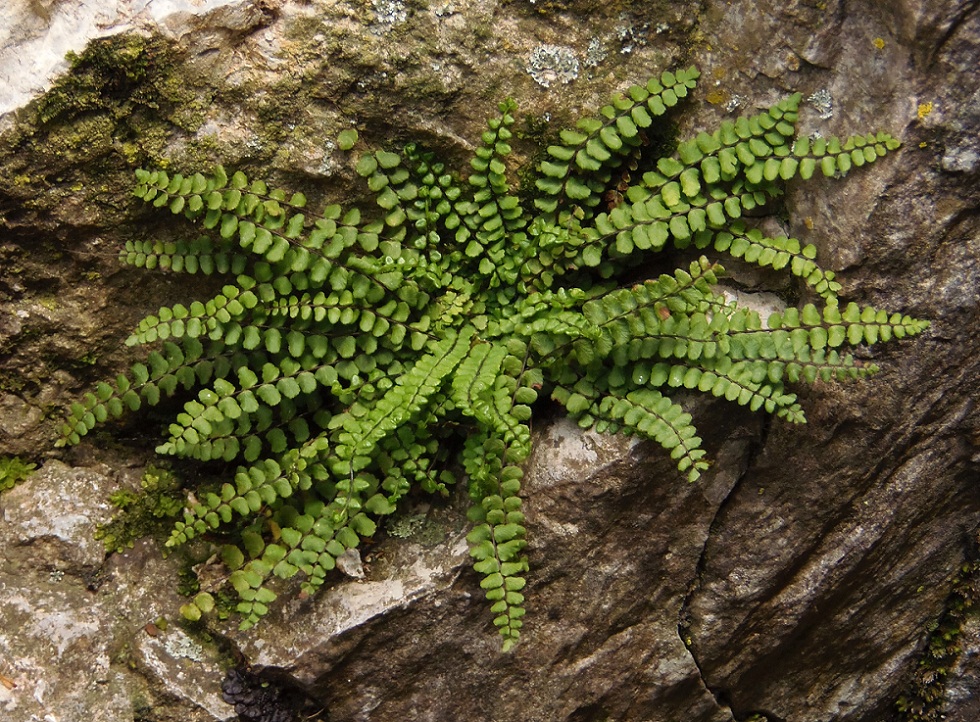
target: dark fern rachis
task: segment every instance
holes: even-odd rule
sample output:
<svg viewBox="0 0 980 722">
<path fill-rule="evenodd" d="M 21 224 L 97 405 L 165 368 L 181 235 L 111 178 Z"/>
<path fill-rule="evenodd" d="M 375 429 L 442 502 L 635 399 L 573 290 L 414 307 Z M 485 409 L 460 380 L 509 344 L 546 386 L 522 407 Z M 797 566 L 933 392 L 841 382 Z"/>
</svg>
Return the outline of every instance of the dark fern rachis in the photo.
<svg viewBox="0 0 980 722">
<path fill-rule="evenodd" d="M 363 154 L 356 168 L 376 197 L 374 212 L 332 206 L 309 215 L 305 198 L 217 168 L 211 176 L 138 170 L 136 196 L 203 225 L 208 234 L 187 242 L 129 241 L 122 258 L 133 266 L 229 276 L 229 282 L 214 299 L 164 308 L 143 320 L 127 343 L 154 348 L 129 374 L 99 385 L 72 407 L 60 441 L 73 445 L 96 424 L 178 392 L 188 397 L 159 453 L 240 463 L 233 480 L 198 492 L 167 541 L 171 547 L 235 521 L 243 528 L 221 552 L 247 628 L 259 620 L 276 598 L 274 579 L 301 575 L 303 590 L 315 593 L 342 553 L 357 546 L 413 487 L 444 494 L 460 461 L 472 500 L 470 549 L 506 649 L 517 642 L 522 624 L 526 562 L 520 483 L 530 444 L 531 404 L 542 394 L 560 402 L 582 427 L 640 435 L 661 443 L 691 482 L 708 466 L 690 416 L 669 398 L 673 389 L 695 389 L 799 423 L 805 415 L 786 383 L 866 376 L 877 368 L 856 362 L 843 348 L 915 335 L 927 324 L 897 313 L 838 302 L 835 275 L 816 264 L 814 248 L 789 237 L 768 238 L 739 217 L 781 194 L 782 180 L 842 175 L 899 147 L 887 133 L 816 139 L 793 137 L 800 95 L 685 142 L 651 168 L 634 170 L 644 131 L 694 89 L 698 73 L 692 67 L 638 85 L 562 134 L 538 168 L 533 207 L 515 194 L 507 175 L 514 103 L 504 102 L 484 133 L 465 181 L 415 147 Z M 678 271 L 623 288 L 616 282 L 645 258 L 670 246 L 723 253 L 802 278 L 815 301 L 766 318 L 725 300 L 714 287 L 722 266 L 704 256 Z M 182 610 L 193 620 L 212 609 L 215 600 L 204 591 Z M 449 437 L 463 437 L 459 458 L 450 458 Z"/>
</svg>

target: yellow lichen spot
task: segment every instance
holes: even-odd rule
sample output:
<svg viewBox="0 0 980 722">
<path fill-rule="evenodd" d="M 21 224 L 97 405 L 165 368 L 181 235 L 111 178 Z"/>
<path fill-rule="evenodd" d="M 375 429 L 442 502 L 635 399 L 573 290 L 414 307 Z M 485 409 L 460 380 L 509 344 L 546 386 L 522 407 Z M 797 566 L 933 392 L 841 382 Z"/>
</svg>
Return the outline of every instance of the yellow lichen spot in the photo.
<svg viewBox="0 0 980 722">
<path fill-rule="evenodd" d="M 917 110 L 917 115 L 920 121 L 924 119 L 933 111 L 933 104 L 930 100 L 930 102 L 922 103 L 919 104 Z"/>
<path fill-rule="evenodd" d="M 928 147 L 928 143 L 924 141 L 919 143 L 919 148 L 922 149 L 926 148 Z"/>
<path fill-rule="evenodd" d="M 879 50 L 881 50 L 885 47 L 885 43 L 884 39 L 880 37 L 876 37 L 873 41 L 873 45 Z"/>
<path fill-rule="evenodd" d="M 813 217 L 806 217 L 804 220 L 804 224 L 807 228 L 809 230 L 813 230 L 814 226 L 814 222 L 812 218 Z"/>
<path fill-rule="evenodd" d="M 719 105 L 724 103 L 728 100 L 729 96 L 727 92 L 723 90 L 713 90 L 707 94 L 706 99 L 707 102 L 714 105 Z"/>
<path fill-rule="evenodd" d="M 18 174 L 13 179 L 14 185 L 19 186 L 25 186 L 31 184 L 31 179 L 29 175 L 23 174 Z"/>
</svg>

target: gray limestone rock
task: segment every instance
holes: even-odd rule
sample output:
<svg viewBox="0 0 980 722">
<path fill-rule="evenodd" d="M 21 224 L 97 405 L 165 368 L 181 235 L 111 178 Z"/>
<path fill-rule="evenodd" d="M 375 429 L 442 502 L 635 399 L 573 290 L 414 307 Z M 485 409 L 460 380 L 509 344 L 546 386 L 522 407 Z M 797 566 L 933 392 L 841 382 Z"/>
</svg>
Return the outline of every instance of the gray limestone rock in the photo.
<svg viewBox="0 0 980 722">
<path fill-rule="evenodd" d="M 159 631 L 152 621 L 171 614 L 181 600 L 174 590 L 178 581 L 174 566 L 162 560 L 158 545 L 142 542 L 123 556 L 107 560 L 101 541 L 94 539 L 95 526 L 111 518 L 108 495 L 121 481 L 104 468 L 69 467 L 53 459 L 0 499 L 0 703 L 3 720 L 75 722 L 130 722 L 137 715 L 160 720 L 181 719 L 194 722 L 233 718 L 233 710 L 220 699 L 219 682 L 228 657 L 213 643 L 206 648 L 175 626 Z"/>
<path fill-rule="evenodd" d="M 964 557 L 973 550 L 980 513 L 980 419 L 974 390 L 980 382 L 980 191 L 976 185 L 980 11 L 976 2 L 796 2 L 504 3 L 476 0 L 431 3 L 328 0 L 226 0 L 84 3 L 17 1 L 0 9 L 0 451 L 45 462 L 32 477 L 0 498 L 0 717 L 18 722 L 207 722 L 234 718 L 219 685 L 228 668 L 245 660 L 329 709 L 330 720 L 465 719 L 507 722 L 634 722 L 767 720 L 873 722 L 892 719 Z M 927 336 L 868 354 L 883 372 L 860 384 L 822 384 L 799 391 L 810 423 L 801 429 L 705 400 L 689 399 L 715 465 L 695 486 L 682 481 L 658 447 L 582 432 L 563 419 L 535 420 L 536 449 L 525 482 L 531 561 L 526 634 L 513 654 L 502 656 L 466 555 L 463 504 L 418 508 L 312 600 L 288 596 L 258 628 L 240 633 L 231 619 L 204 630 L 177 625 L 179 559 L 162 559 L 157 541 L 106 557 L 91 533 L 110 517 L 109 494 L 134 482 L 164 423 L 155 417 L 120 426 L 67 453 L 51 448 L 60 409 L 84 388 L 130 361 L 121 343 L 137 320 L 162 305 L 209 295 L 215 279 L 152 274 L 120 267 L 114 256 L 126 240 L 174 232 L 170 224 L 135 207 L 128 195 L 132 167 L 163 162 L 194 169 L 219 161 L 317 196 L 350 198 L 355 173 L 333 139 L 352 126 L 371 144 L 422 141 L 459 166 L 498 101 L 512 95 L 529 120 L 517 160 L 530 163 L 535 144 L 628 84 L 683 61 L 699 65 L 702 85 L 677 121 L 683 136 L 800 91 L 809 100 L 801 112 L 801 133 L 845 134 L 875 126 L 903 140 L 902 151 L 841 183 L 792 184 L 769 226 L 812 242 L 844 286 L 843 297 L 933 319 Z M 980 636 L 967 624 L 944 713 L 958 722 L 974 719 Z M 798 291 L 779 278 L 735 268 L 740 293 L 772 290 L 785 299 Z M 530 62 L 541 47 L 563 49 L 556 68 Z"/>
</svg>

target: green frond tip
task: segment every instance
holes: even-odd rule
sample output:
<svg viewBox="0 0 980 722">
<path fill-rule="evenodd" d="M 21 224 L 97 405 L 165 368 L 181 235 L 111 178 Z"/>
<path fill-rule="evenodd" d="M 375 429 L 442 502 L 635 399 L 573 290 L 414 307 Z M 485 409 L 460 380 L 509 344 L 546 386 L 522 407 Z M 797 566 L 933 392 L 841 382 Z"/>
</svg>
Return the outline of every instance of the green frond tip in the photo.
<svg viewBox="0 0 980 722">
<path fill-rule="evenodd" d="M 95 427 L 175 395 L 181 403 L 157 452 L 219 464 L 235 471 L 192 487 L 165 544 L 217 541 L 244 630 L 258 623 L 277 602 L 284 581 L 297 577 L 303 594 L 314 594 L 336 569 L 350 568 L 360 545 L 417 490 L 447 496 L 462 467 L 470 500 L 469 554 L 505 651 L 521 639 L 527 579 L 527 525 L 521 500 L 522 465 L 531 453 L 530 419 L 545 398 L 558 402 L 583 429 L 635 435 L 659 444 L 690 482 L 711 470 L 693 418 L 676 400 L 694 391 L 798 424 L 806 421 L 794 384 L 860 379 L 879 370 L 868 358 L 875 346 L 925 332 L 928 323 L 902 313 L 840 301 L 843 286 L 804 239 L 767 236 L 752 223 L 790 179 L 841 178 L 883 158 L 900 144 L 885 132 L 837 137 L 796 137 L 799 93 L 763 110 L 680 140 L 671 155 L 651 160 L 648 139 L 696 88 L 697 68 L 668 71 L 613 96 L 597 112 L 556 133 L 534 170 L 515 169 L 516 103 L 501 102 L 463 168 L 452 169 L 421 146 L 374 149 L 350 127 L 335 139 L 373 199 L 362 208 L 308 202 L 307 197 L 218 166 L 209 172 L 136 171 L 135 196 L 198 227 L 178 240 L 132 239 L 119 254 L 133 268 L 222 277 L 214 296 L 161 307 L 141 320 L 125 343 L 143 353 L 128 371 L 97 385 L 68 407 L 56 444 L 75 445 Z M 718 292 L 724 255 L 799 279 L 807 302 L 764 318 Z M 670 273 L 641 278 L 652 255 L 674 247 L 696 260 Z M 217 597 L 206 591 L 181 607 L 184 617 L 196 622 L 213 613 Z"/>
</svg>

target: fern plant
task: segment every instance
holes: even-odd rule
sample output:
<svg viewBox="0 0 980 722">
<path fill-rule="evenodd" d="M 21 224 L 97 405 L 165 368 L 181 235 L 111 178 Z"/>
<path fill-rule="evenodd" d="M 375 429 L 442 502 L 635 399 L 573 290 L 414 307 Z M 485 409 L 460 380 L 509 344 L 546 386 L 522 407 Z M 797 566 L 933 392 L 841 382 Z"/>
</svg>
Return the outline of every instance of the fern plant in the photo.
<svg viewBox="0 0 980 722">
<path fill-rule="evenodd" d="M 506 100 L 483 134 L 467 172 L 456 174 L 417 147 L 363 153 L 356 167 L 377 201 L 374 209 L 328 207 L 310 214 L 306 198 L 219 168 L 209 175 L 138 170 L 135 196 L 203 226 L 207 234 L 185 241 L 129 240 L 121 259 L 136 267 L 228 276 L 228 284 L 212 299 L 165 307 L 142 320 L 127 343 L 153 349 L 126 374 L 101 384 L 72 405 L 59 443 L 75 444 L 98 423 L 178 393 L 187 397 L 158 453 L 238 463 L 233 479 L 192 496 L 166 544 L 173 546 L 221 528 L 231 528 L 237 541 L 222 548 L 245 628 L 259 621 L 277 596 L 272 579 L 301 575 L 303 591 L 315 593 L 343 553 L 358 546 L 414 487 L 444 495 L 461 467 L 472 499 L 469 547 L 506 650 L 521 636 L 527 557 L 521 498 L 522 463 L 531 451 L 531 406 L 541 395 L 558 401 L 582 427 L 636 435 L 659 442 L 691 482 L 709 466 L 690 415 L 670 398 L 675 390 L 694 389 L 801 424 L 805 415 L 788 383 L 864 377 L 878 370 L 843 349 L 918 334 L 927 324 L 899 313 L 838 302 L 839 283 L 815 261 L 815 248 L 792 237 L 767 237 L 740 217 L 781 194 L 783 181 L 820 174 L 837 177 L 880 158 L 900 144 L 886 133 L 838 138 L 793 138 L 800 95 L 679 144 L 675 154 L 645 165 L 645 131 L 693 90 L 698 74 L 692 67 L 632 87 L 548 146 L 533 186 L 517 192 L 507 171 L 515 104 Z M 723 266 L 704 255 L 672 273 L 623 286 L 619 280 L 656 252 L 672 248 L 723 254 L 795 275 L 810 289 L 813 302 L 764 318 L 723 298 L 715 287 Z M 189 606 L 192 619 L 214 606 L 205 592 Z"/>
<path fill-rule="evenodd" d="M 0 456 L 0 492 L 10 489 L 27 479 L 37 466 L 31 462 L 26 462 L 20 458 L 15 456 Z"/>
</svg>

